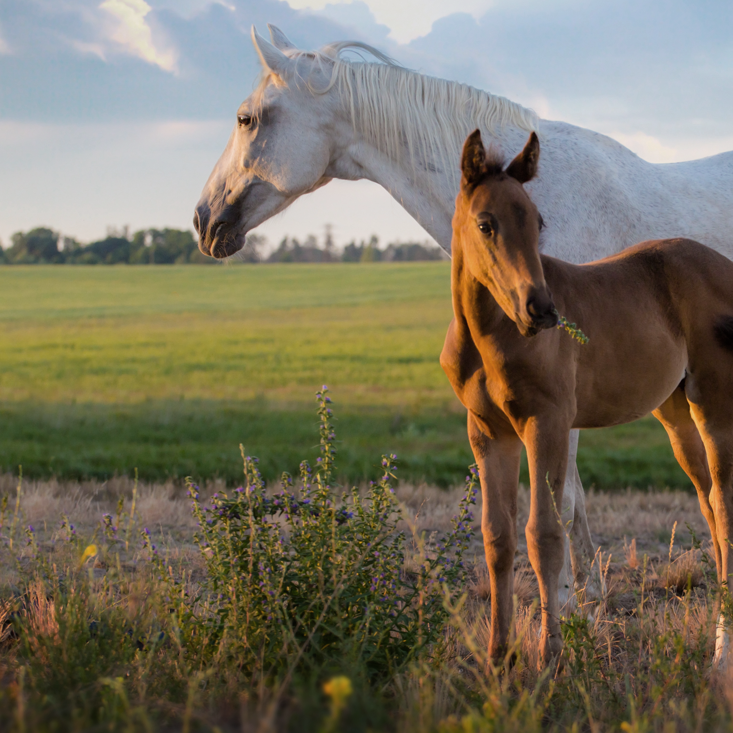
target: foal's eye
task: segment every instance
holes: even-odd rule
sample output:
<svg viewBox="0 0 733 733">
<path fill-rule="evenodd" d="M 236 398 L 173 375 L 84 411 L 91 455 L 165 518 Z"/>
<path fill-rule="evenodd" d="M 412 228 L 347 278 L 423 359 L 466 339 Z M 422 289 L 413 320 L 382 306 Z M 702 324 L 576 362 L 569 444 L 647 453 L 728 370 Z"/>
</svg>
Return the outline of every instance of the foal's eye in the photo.
<svg viewBox="0 0 733 733">
<path fill-rule="evenodd" d="M 477 224 L 479 229 L 483 234 L 490 235 L 493 233 L 493 229 L 491 223 L 487 221 L 482 221 Z"/>
<path fill-rule="evenodd" d="M 239 127 L 249 128 L 252 124 L 252 116 L 245 114 L 241 114 L 237 116 L 237 117 Z"/>
</svg>

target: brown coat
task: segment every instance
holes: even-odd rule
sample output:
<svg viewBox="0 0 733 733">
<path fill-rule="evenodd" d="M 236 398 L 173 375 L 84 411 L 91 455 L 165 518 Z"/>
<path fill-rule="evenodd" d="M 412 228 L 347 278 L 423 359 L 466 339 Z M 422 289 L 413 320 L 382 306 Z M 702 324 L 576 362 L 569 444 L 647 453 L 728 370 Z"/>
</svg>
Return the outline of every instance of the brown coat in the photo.
<svg viewBox="0 0 733 733">
<path fill-rule="evenodd" d="M 516 531 L 516 492 L 522 444 L 527 450 L 532 488 L 530 517 L 526 529 L 530 559 L 538 577 L 543 615 L 542 656 L 547 661 L 561 651 L 557 583 L 563 557 L 563 518 L 559 516 L 567 462 L 568 432 L 573 428 L 598 428 L 631 421 L 653 412 L 667 430 L 678 461 L 694 483 L 713 538 L 720 581 L 729 577 L 728 539 L 733 537 L 733 262 L 700 243 L 682 239 L 644 242 L 606 259 L 578 267 L 538 253 L 541 216 L 521 185 L 535 176 L 540 145 L 534 133 L 523 151 L 505 170 L 494 157 L 486 155 L 477 130 L 465 143 L 462 164 L 463 178 L 453 221 L 452 293 L 454 314 L 441 356 L 441 364 L 468 413 L 468 435 L 480 470 L 483 498 L 482 527 L 492 590 L 492 658 L 504 655 L 509 629 Z M 557 327 L 559 313 L 577 323 L 589 340 L 582 344 Z"/>
</svg>

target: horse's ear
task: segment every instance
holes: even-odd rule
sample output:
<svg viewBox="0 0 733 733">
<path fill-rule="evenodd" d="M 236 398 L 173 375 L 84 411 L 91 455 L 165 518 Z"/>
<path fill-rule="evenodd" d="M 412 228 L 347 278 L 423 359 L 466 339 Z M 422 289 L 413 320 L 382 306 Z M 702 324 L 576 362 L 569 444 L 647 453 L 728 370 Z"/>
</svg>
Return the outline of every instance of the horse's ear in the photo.
<svg viewBox="0 0 733 733">
<path fill-rule="evenodd" d="M 260 58 L 262 66 L 279 76 L 284 78 L 293 64 L 292 60 L 261 36 L 257 32 L 254 24 L 251 31 L 253 44 Z"/>
<path fill-rule="evenodd" d="M 506 173 L 523 184 L 534 178 L 537 172 L 540 150 L 538 135 L 533 131 L 530 136 L 523 150 L 509 165 L 506 170 Z"/>
<path fill-rule="evenodd" d="M 296 47 L 277 26 L 268 23 L 267 26 L 271 36 L 272 44 L 279 50 L 284 52 L 296 49 Z"/>
<path fill-rule="evenodd" d="M 469 135 L 464 143 L 461 162 L 461 168 L 464 185 L 472 186 L 479 181 L 486 171 L 486 153 L 482 142 L 480 130 L 477 129 Z"/>
</svg>

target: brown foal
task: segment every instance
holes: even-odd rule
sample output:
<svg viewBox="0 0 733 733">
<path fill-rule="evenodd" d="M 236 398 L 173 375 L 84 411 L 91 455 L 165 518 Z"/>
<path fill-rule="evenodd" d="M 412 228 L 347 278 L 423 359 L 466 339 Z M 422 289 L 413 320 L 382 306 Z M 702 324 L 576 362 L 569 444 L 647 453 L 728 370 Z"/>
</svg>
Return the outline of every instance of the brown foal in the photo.
<svg viewBox="0 0 733 733">
<path fill-rule="evenodd" d="M 562 650 L 557 582 L 563 563 L 565 518 L 559 516 L 567 463 L 569 432 L 572 428 L 598 428 L 632 421 L 651 412 L 664 424 L 677 459 L 694 484 L 713 539 L 719 580 L 727 583 L 733 506 L 733 262 L 704 245 L 684 239 L 645 242 L 598 262 L 577 266 L 538 253 L 542 218 L 522 185 L 536 176 L 540 142 L 533 132 L 523 151 L 506 167 L 483 147 L 478 130 L 465 141 L 461 163 L 462 180 L 453 221 L 452 295 L 454 314 L 441 356 L 441 364 L 468 413 L 468 435 L 480 472 L 482 491 L 482 528 L 491 588 L 491 658 L 499 661 L 505 655 L 512 614 L 513 572 L 516 543 L 517 488 L 522 444 L 527 451 L 531 483 L 531 508 L 526 530 L 529 558 L 539 581 L 542 615 L 541 655 L 546 664 Z M 583 345 L 558 328 L 558 311 L 579 326 L 590 340 Z M 716 661 L 727 654 L 727 634 L 719 624 Z"/>
</svg>

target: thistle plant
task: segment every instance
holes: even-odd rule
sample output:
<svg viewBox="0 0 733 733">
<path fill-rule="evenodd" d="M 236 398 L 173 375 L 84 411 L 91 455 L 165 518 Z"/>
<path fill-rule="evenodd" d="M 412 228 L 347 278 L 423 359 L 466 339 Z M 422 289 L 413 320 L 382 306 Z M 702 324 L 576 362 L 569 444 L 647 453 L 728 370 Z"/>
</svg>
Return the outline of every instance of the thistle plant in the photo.
<svg viewBox="0 0 733 733">
<path fill-rule="evenodd" d="M 255 457 L 243 456 L 245 483 L 230 495 L 215 493 L 209 506 L 202 506 L 197 487 L 188 484 L 199 529 L 195 538 L 207 565 L 208 589 L 216 610 L 207 620 L 210 641 L 238 658 L 245 669 L 292 673 L 298 669 L 337 668 L 358 659 L 373 679 L 383 678 L 436 649 L 444 638 L 447 615 L 443 598 L 462 593 L 465 586 L 463 555 L 471 538 L 472 505 L 476 502 L 477 480 L 475 469 L 468 476 L 466 491 L 452 529 L 438 546 L 426 549 L 423 542 L 416 572 L 405 572 L 407 539 L 398 526 L 403 516 L 394 492 L 396 456 L 382 457 L 380 478 L 363 494 L 356 488 L 341 491 L 334 485 L 336 441 L 330 395 L 325 385 L 317 394 L 320 423 L 320 455 L 314 468 L 302 462 L 297 490 L 292 477 L 283 473 L 279 493 L 268 494 Z"/>
</svg>

